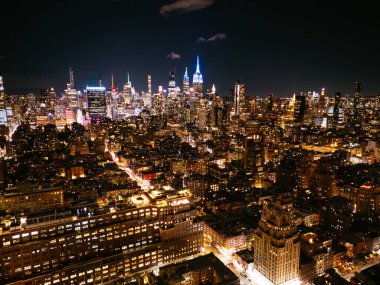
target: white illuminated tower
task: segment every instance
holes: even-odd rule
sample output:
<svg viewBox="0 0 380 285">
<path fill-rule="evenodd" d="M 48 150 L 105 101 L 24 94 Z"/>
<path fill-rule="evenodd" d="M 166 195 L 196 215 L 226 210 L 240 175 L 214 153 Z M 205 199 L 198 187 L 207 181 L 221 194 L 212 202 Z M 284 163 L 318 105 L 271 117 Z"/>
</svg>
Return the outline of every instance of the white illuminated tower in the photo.
<svg viewBox="0 0 380 285">
<path fill-rule="evenodd" d="M 198 93 L 202 94 L 203 92 L 203 77 L 200 71 L 200 67 L 199 56 L 197 56 L 197 60 L 196 71 L 193 76 L 193 87 L 195 92 Z"/>
<path fill-rule="evenodd" d="M 234 116 L 238 116 L 245 112 L 245 99 L 244 95 L 245 91 L 245 86 L 238 81 L 235 85 L 234 90 L 234 99 L 233 114 Z"/>
<path fill-rule="evenodd" d="M 148 94 L 151 95 L 152 93 L 151 77 L 151 75 L 148 75 L 147 77 L 148 89 Z"/>
<path fill-rule="evenodd" d="M 185 73 L 183 79 L 183 91 L 185 94 L 189 94 L 190 92 L 190 83 L 188 74 L 188 70 L 186 66 Z"/>
<path fill-rule="evenodd" d="M 5 95 L 4 90 L 3 79 L 1 75 L 0 77 L 0 125 L 6 125 L 7 123 L 7 116 L 5 108 Z"/>
</svg>

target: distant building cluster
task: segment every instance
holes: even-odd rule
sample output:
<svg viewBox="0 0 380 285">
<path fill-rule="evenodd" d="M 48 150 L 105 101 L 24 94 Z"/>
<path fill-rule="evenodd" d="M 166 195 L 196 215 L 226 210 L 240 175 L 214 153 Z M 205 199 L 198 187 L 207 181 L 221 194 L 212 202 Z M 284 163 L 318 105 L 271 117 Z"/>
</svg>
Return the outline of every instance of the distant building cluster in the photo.
<svg viewBox="0 0 380 285">
<path fill-rule="evenodd" d="M 0 76 L 0 283 L 20 285 L 39 284 L 174 284 L 178 285 L 203 284 L 378 284 L 380 256 L 380 96 L 372 97 L 364 95 L 361 83 L 355 82 L 352 94 L 330 93 L 326 90 L 296 93 L 288 99 L 269 94 L 263 98 L 247 95 L 245 83 L 238 81 L 233 85 L 228 96 L 219 96 L 214 84 L 207 90 L 198 56 L 192 82 L 186 67 L 181 86 L 176 80 L 176 73 L 170 72 L 167 86 L 152 87 L 152 77 L 147 75 L 147 91 L 136 92 L 128 75 L 126 84 L 116 85 L 113 78 L 107 87 L 100 79 L 83 90 L 75 90 L 73 69 L 69 69 L 69 82 L 63 94 L 57 95 L 53 88 L 43 89 L 37 94 L 7 94 Z"/>
</svg>

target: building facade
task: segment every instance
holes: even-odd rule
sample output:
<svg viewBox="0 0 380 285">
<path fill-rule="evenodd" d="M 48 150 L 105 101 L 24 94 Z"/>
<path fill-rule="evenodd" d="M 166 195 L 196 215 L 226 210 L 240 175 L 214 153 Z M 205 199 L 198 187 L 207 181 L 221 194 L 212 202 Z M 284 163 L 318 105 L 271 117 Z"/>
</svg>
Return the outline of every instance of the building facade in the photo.
<svg viewBox="0 0 380 285">
<path fill-rule="evenodd" d="M 290 197 L 282 196 L 273 201 L 267 200 L 265 202 L 260 222 L 255 234 L 254 243 L 254 268 L 258 271 L 274 284 L 284 284 L 290 281 L 297 279 L 299 275 L 300 243 L 295 222 L 293 205 Z"/>
</svg>

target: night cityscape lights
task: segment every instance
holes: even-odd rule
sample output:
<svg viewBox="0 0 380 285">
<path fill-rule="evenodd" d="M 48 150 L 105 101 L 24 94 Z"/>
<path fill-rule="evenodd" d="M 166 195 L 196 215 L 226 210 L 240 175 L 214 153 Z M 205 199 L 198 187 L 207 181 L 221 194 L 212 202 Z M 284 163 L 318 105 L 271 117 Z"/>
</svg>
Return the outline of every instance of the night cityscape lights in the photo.
<svg viewBox="0 0 380 285">
<path fill-rule="evenodd" d="M 354 11 L 346 4 L 294 1 L 275 4 L 269 1 L 178 0 L 23 1 L 15 0 L 14 8 L 3 12 L 0 20 L 6 44 L 0 46 L 0 284 L 25 285 L 83 284 L 188 285 L 239 285 L 371 285 L 380 283 L 380 94 L 378 80 L 378 46 L 376 24 L 366 25 L 378 17 L 356 2 Z"/>
</svg>

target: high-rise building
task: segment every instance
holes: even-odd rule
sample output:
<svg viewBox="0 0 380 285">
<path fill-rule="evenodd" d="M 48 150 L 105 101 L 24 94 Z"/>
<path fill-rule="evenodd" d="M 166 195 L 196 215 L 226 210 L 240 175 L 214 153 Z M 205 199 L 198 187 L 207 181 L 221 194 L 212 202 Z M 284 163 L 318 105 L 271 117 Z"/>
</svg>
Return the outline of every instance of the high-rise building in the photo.
<svg viewBox="0 0 380 285">
<path fill-rule="evenodd" d="M 81 99 L 81 93 L 82 92 L 75 90 L 74 83 L 74 73 L 72 68 L 70 66 L 69 71 L 69 83 L 67 83 L 67 87 L 65 91 L 64 91 L 66 99 L 66 103 L 67 107 L 71 109 L 79 108 L 83 107 L 80 105 L 82 104 Z"/>
<path fill-rule="evenodd" d="M 362 185 L 361 185 L 354 200 L 354 211 L 364 217 L 369 218 L 371 219 L 373 214 L 374 214 L 375 208 L 375 187 L 370 183 L 366 183 Z"/>
<path fill-rule="evenodd" d="M 326 109 L 326 101 L 325 88 L 322 88 L 321 91 L 318 102 L 318 106 L 317 111 L 319 115 L 323 115 L 325 113 Z"/>
<path fill-rule="evenodd" d="M 271 112 L 273 108 L 273 94 L 267 94 L 265 101 L 265 106 L 267 110 Z"/>
<path fill-rule="evenodd" d="M 151 77 L 151 75 L 148 75 L 147 78 L 148 90 L 148 94 L 151 95 L 152 93 Z"/>
<path fill-rule="evenodd" d="M 244 164 L 245 168 L 249 171 L 253 171 L 255 173 L 263 166 L 264 162 L 263 150 L 262 143 L 262 139 L 260 135 L 256 134 L 254 134 L 254 135 L 246 137 L 245 140 L 244 146 L 245 150 L 245 157 Z"/>
<path fill-rule="evenodd" d="M 169 96 L 174 96 L 176 92 L 176 85 L 175 78 L 175 74 L 172 70 L 170 73 L 169 71 L 169 75 L 168 92 Z"/>
<path fill-rule="evenodd" d="M 360 103 L 362 95 L 362 86 L 360 82 L 356 82 L 355 84 L 355 88 L 353 106 L 353 115 L 352 122 L 355 127 L 359 127 L 361 123 L 360 107 Z"/>
<path fill-rule="evenodd" d="M 198 57 L 197 55 L 197 60 L 196 71 L 193 76 L 193 84 L 194 92 L 201 94 L 203 93 L 203 77 L 200 71 L 199 55 Z"/>
<path fill-rule="evenodd" d="M 206 123 L 207 121 L 207 113 L 205 105 L 205 103 L 202 99 L 201 102 L 199 109 L 198 107 L 198 121 L 197 119 L 198 124 L 198 128 L 202 130 L 206 129 L 207 125 Z"/>
<path fill-rule="evenodd" d="M 274 201 L 268 200 L 265 201 L 259 225 L 255 233 L 254 244 L 255 253 L 254 256 L 254 268 L 274 284 L 283 284 L 290 281 L 298 279 L 299 273 L 300 247 L 300 243 L 295 220 L 295 216 L 291 196 L 279 196 Z"/>
<path fill-rule="evenodd" d="M 100 120 L 105 118 L 106 116 L 106 88 L 102 86 L 94 87 L 87 86 L 86 91 L 88 103 L 88 111 L 90 118 L 91 119 Z"/>
<path fill-rule="evenodd" d="M 190 85 L 188 73 L 187 67 L 186 66 L 185 73 L 183 79 L 183 91 L 185 94 L 189 94 L 190 92 Z"/>
<path fill-rule="evenodd" d="M 296 122 L 302 122 L 304 118 L 305 113 L 306 103 L 305 96 L 302 94 L 300 94 L 295 96 L 294 111 L 294 118 Z"/>
<path fill-rule="evenodd" d="M 343 120 L 342 116 L 341 115 L 340 108 L 341 110 L 341 93 L 339 92 L 335 92 L 334 99 L 334 104 L 333 115 L 334 123 L 337 124 L 341 124 Z"/>
<path fill-rule="evenodd" d="M 234 116 L 238 116 L 245 112 L 245 95 L 244 97 L 245 92 L 245 88 L 244 84 L 241 84 L 240 81 L 237 81 L 234 88 L 233 93 L 234 99 L 233 114 Z"/>
<path fill-rule="evenodd" d="M 4 91 L 3 80 L 2 76 L 0 76 L 0 125 L 6 125 L 7 123 L 7 118 L 5 106 L 5 95 Z"/>
<path fill-rule="evenodd" d="M 76 88 L 74 86 L 74 73 L 72 67 L 69 67 L 69 78 L 70 82 L 69 85 L 70 83 L 70 88 L 72 89 Z"/>
</svg>

